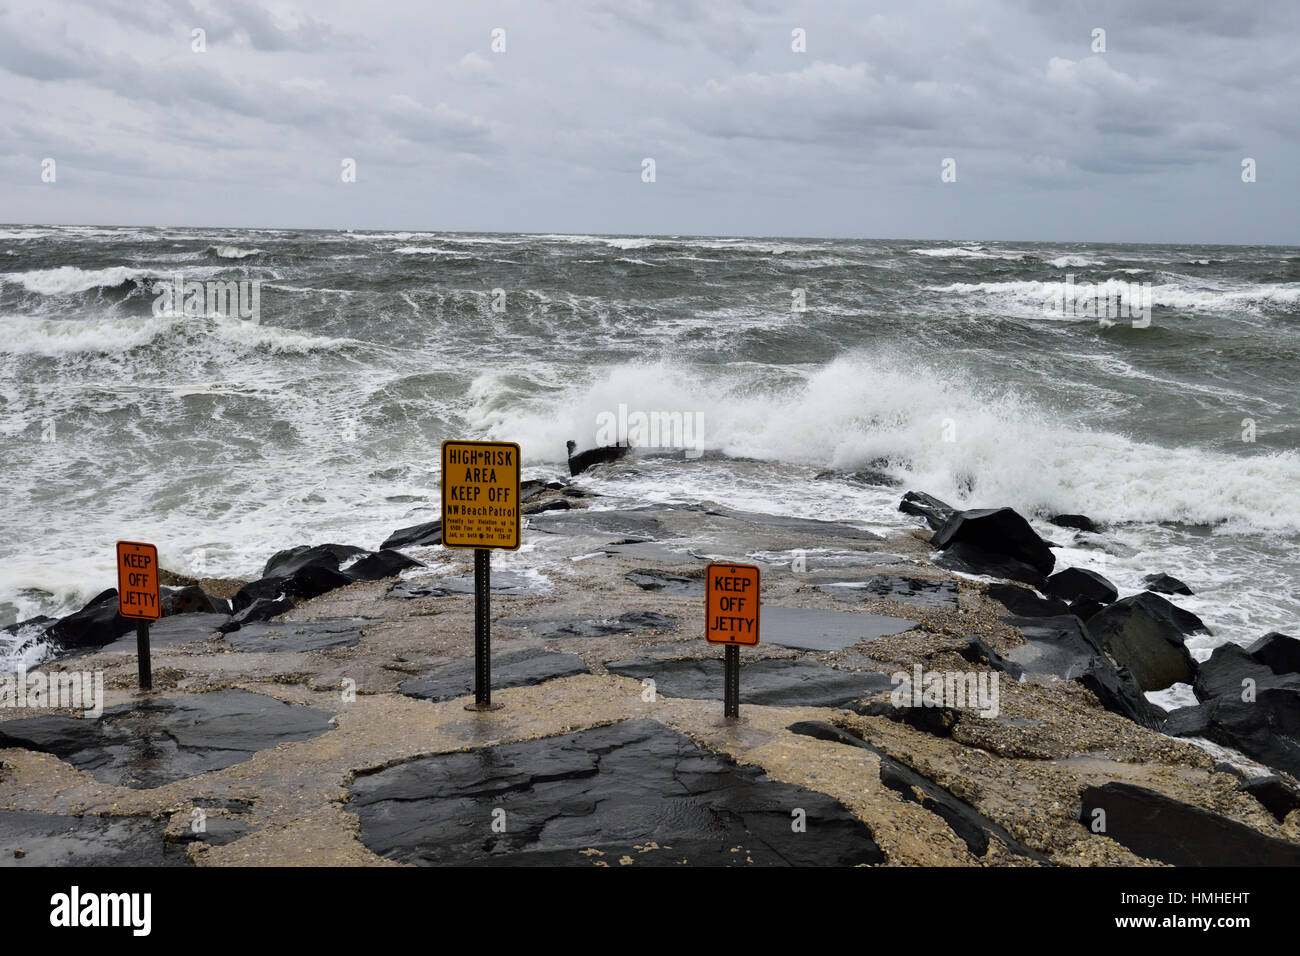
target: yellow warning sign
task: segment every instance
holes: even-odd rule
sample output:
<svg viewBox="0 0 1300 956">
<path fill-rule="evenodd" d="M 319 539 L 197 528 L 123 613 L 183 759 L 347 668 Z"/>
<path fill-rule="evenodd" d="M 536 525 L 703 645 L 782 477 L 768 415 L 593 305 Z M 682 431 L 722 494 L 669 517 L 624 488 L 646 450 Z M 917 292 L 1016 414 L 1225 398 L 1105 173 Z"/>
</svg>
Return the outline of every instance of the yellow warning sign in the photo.
<svg viewBox="0 0 1300 956">
<path fill-rule="evenodd" d="M 520 449 L 517 443 L 449 440 L 442 443 L 442 544 L 449 548 L 491 548 L 515 550 L 520 546 L 519 490 L 520 486 Z"/>
</svg>

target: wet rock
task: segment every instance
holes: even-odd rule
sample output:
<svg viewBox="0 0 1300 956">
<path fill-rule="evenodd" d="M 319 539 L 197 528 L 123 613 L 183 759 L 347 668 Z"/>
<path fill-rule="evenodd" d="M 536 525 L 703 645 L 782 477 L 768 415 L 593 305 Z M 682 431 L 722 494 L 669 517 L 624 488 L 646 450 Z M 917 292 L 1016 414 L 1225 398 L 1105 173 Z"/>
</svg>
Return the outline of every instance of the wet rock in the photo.
<svg viewBox="0 0 1300 956">
<path fill-rule="evenodd" d="M 1103 576 L 1090 570 L 1071 567 L 1050 576 L 1046 583 L 1046 593 L 1051 597 L 1071 602 L 1086 599 L 1104 605 L 1115 601 L 1118 597 L 1118 592 L 1115 586 Z"/>
<path fill-rule="evenodd" d="M 964 543 L 956 543 L 933 558 L 936 566 L 961 573 L 991 577 L 1020 582 L 1040 590 L 1045 587 L 1046 578 L 1031 566 L 1017 559 L 987 551 Z"/>
<path fill-rule="evenodd" d="M 675 536 L 667 533 L 658 519 L 646 512 L 633 510 L 610 510 L 596 511 L 585 509 L 536 516 L 530 519 L 530 528 L 544 533 L 602 537 L 608 535 L 623 538 L 634 537 L 646 540 Z"/>
<path fill-rule="evenodd" d="M 1023 617 L 1054 617 L 1068 615 L 1072 613 L 1069 607 L 1062 601 L 1042 598 L 1033 590 L 1014 584 L 992 584 L 987 589 L 986 594 L 1006 607 L 1013 615 Z"/>
<path fill-rule="evenodd" d="M 1102 530 L 1100 526 L 1087 516 L 1076 514 L 1060 514 L 1048 518 L 1048 522 L 1059 527 L 1068 528 L 1091 533 L 1098 533 Z"/>
<path fill-rule="evenodd" d="M 1032 859 L 1039 863 L 1050 864 L 1049 858 L 1011 835 L 1009 831 L 949 791 L 908 767 L 879 748 L 831 724 L 819 721 L 799 721 L 787 728 L 793 733 L 869 750 L 879 758 L 881 782 L 904 798 L 941 817 L 955 834 L 964 841 L 972 854 L 981 857 L 987 854 L 990 838 L 998 839 L 1011 853 Z"/>
<path fill-rule="evenodd" d="M 345 560 L 361 558 L 370 552 L 356 546 L 329 543 L 315 546 L 302 545 L 276 552 L 266 563 L 262 574 L 262 578 L 288 578 L 307 567 L 319 567 L 337 571 Z"/>
<path fill-rule="evenodd" d="M 908 491 L 903 497 L 899 506 L 900 512 L 923 518 L 933 531 L 937 531 L 958 511 L 954 507 L 924 492 Z"/>
<path fill-rule="evenodd" d="M 957 652 L 961 657 L 970 663 L 988 666 L 1007 674 L 1018 681 L 1024 672 L 1021 666 L 997 653 L 987 643 L 977 636 L 972 635 L 965 638 L 966 645 Z"/>
<path fill-rule="evenodd" d="M 352 583 L 349 577 L 338 570 L 315 564 L 302 567 L 287 577 L 266 577 L 246 584 L 238 591 L 232 601 L 232 606 L 236 613 L 243 611 L 258 600 L 276 600 L 282 597 L 288 597 L 297 600 L 307 600 Z"/>
<path fill-rule="evenodd" d="M 1089 787 L 1083 793 L 1080 823 L 1091 830 L 1097 809 L 1105 812 L 1104 835 L 1127 847 L 1138 856 L 1176 866 L 1300 866 L 1300 846 L 1270 837 L 1242 824 L 1144 788 L 1124 783 L 1112 782 L 1099 787 Z"/>
<path fill-rule="evenodd" d="M 1193 688 L 1199 701 L 1206 701 L 1225 695 L 1241 695 L 1248 681 L 1255 684 L 1268 681 L 1275 676 L 1271 668 L 1252 657 L 1248 651 L 1235 644 L 1224 644 L 1214 649 L 1211 657 L 1198 666 Z"/>
<path fill-rule="evenodd" d="M 705 592 L 704 577 L 689 577 L 675 574 L 657 569 L 637 569 L 624 574 L 625 580 L 644 590 L 671 595 L 692 596 L 703 596 Z"/>
<path fill-rule="evenodd" d="M 839 480 L 861 485 L 877 487 L 897 487 L 901 485 L 901 481 L 880 468 L 867 468 L 852 472 L 845 472 L 832 470 L 820 472 L 815 476 L 815 480 Z"/>
<path fill-rule="evenodd" d="M 200 843 L 212 846 L 220 846 L 234 842 L 258 829 L 245 821 L 219 816 L 207 816 L 203 822 L 203 829 L 196 832 L 189 826 L 173 841 L 182 845 L 189 843 Z"/>
<path fill-rule="evenodd" d="M 868 530 L 840 523 L 834 522 L 720 508 L 706 509 L 705 514 L 754 524 L 794 534 L 806 535 L 812 537 L 826 537 L 873 541 L 883 541 L 883 537 Z"/>
<path fill-rule="evenodd" d="M 1203 681 L 1202 688 L 1207 691 L 1224 685 L 1225 692 L 1199 705 L 1175 710 L 1168 715 L 1165 729 L 1168 734 L 1181 736 L 1201 736 L 1242 753 L 1261 763 L 1294 776 L 1300 776 L 1300 674 L 1277 675 L 1263 667 L 1252 685 L 1245 689 L 1228 678 L 1234 663 L 1225 662 L 1226 667 L 1213 669 L 1216 684 L 1209 687 Z"/>
<path fill-rule="evenodd" d="M 241 611 L 218 627 L 223 632 L 238 630 L 242 626 L 256 622 L 270 620 L 293 609 L 294 603 L 290 598 L 283 596 L 275 598 L 258 598 Z"/>
<path fill-rule="evenodd" d="M 111 643 L 124 634 L 135 630 L 135 621 L 121 616 L 118 612 L 118 593 L 115 587 L 100 593 L 79 610 L 58 620 L 45 631 L 44 637 L 57 643 L 65 649 L 72 649 L 102 646 Z"/>
<path fill-rule="evenodd" d="M 313 652 L 358 645 L 365 628 L 380 623 L 369 619 L 317 619 L 307 621 L 251 622 L 232 632 L 226 634 L 226 640 L 240 652 Z"/>
<path fill-rule="evenodd" d="M 381 549 L 393 549 L 405 547 L 428 546 L 440 545 L 442 541 L 442 526 L 441 519 L 431 521 L 395 530 L 381 545 Z"/>
<path fill-rule="evenodd" d="M 415 567 L 424 567 L 422 563 L 398 551 L 388 548 L 384 548 L 377 552 L 366 553 L 363 557 L 340 569 L 352 581 L 364 581 L 379 580 L 393 576 L 407 569 Z"/>
<path fill-rule="evenodd" d="M 918 621 L 873 614 L 846 613 L 769 605 L 760 608 L 760 641 L 792 648 L 819 651 L 833 651 L 842 649 L 862 641 L 900 633 L 918 627 Z"/>
<path fill-rule="evenodd" d="M 498 623 L 506 626 L 527 628 L 532 633 L 544 639 L 565 638 L 582 638 L 599 637 L 642 630 L 675 630 L 679 622 L 676 617 L 651 611 L 629 611 L 612 618 L 600 619 L 525 619 L 503 620 Z"/>
<path fill-rule="evenodd" d="M 360 840 L 377 854 L 400 862 L 430 865 L 617 865 L 625 856 L 638 865 L 848 865 L 880 863 L 884 858 L 866 826 L 829 796 L 772 780 L 760 771 L 699 747 L 687 737 L 651 720 L 639 719 L 558 737 L 414 759 L 355 779 L 347 809 L 360 817 Z M 806 813 L 806 833 L 793 833 L 790 820 L 795 807 Z M 504 812 L 505 832 L 493 832 L 494 811 Z"/>
<path fill-rule="evenodd" d="M 848 581 L 820 584 L 819 589 L 837 599 L 857 603 L 870 599 L 886 599 L 925 607 L 958 608 L 958 590 L 955 582 L 944 580 L 931 580 L 889 575 L 877 575 L 861 581 Z"/>
<path fill-rule="evenodd" d="M 292 741 L 311 739 L 329 730 L 330 711 L 286 704 L 264 695 L 241 690 L 225 690 L 173 698 L 153 698 L 107 709 L 98 720 L 51 715 L 0 722 L 0 747 L 18 747 L 52 754 L 106 784 L 144 790 L 244 762 L 256 752 Z"/>
<path fill-rule="evenodd" d="M 575 476 L 599 464 L 610 463 L 625 457 L 630 452 L 630 447 L 618 445 L 612 446 L 602 446 L 581 452 L 576 452 L 576 442 L 570 441 L 566 443 L 567 449 L 567 458 L 570 475 Z"/>
<path fill-rule="evenodd" d="M 1069 612 L 1086 622 L 1105 607 L 1102 603 L 1086 598 L 1081 598 L 1073 601 L 1069 602 Z"/>
<path fill-rule="evenodd" d="M 475 589 L 473 572 L 462 575 L 413 579 L 400 582 L 388 591 L 389 597 L 408 598 L 438 598 L 474 594 Z M 538 595 L 548 593 L 549 587 L 542 579 L 525 573 L 512 571 L 493 571 L 490 576 L 490 593 L 505 595 Z"/>
<path fill-rule="evenodd" d="M 1300 809 L 1300 791 L 1289 784 L 1279 775 L 1268 775 L 1246 779 L 1236 788 L 1255 797 L 1279 822 L 1283 822 L 1290 813 Z"/>
<path fill-rule="evenodd" d="M 676 550 L 658 542 L 627 541 L 605 546 L 602 550 L 606 555 L 671 564 L 699 564 L 703 559 L 693 552 Z"/>
<path fill-rule="evenodd" d="M 1149 701 L 1129 670 L 1123 667 L 1116 667 L 1106 656 L 1098 655 L 1090 661 L 1078 679 L 1081 684 L 1092 692 L 1104 708 L 1152 730 L 1162 730 L 1165 720 L 1163 711 Z"/>
<path fill-rule="evenodd" d="M 1148 574 L 1143 579 L 1144 583 L 1149 591 L 1165 594 L 1177 594 L 1189 596 L 1193 595 L 1193 591 L 1182 581 L 1170 575 L 1164 573 Z"/>
<path fill-rule="evenodd" d="M 142 866 L 147 867 L 188 865 L 184 848 L 167 843 L 164 836 L 166 824 L 146 817 L 97 815 L 71 816 L 30 811 L 0 810 L 0 867 L 44 867 L 67 866 L 108 867 Z"/>
<path fill-rule="evenodd" d="M 1009 649 L 1005 655 L 1006 659 L 1020 666 L 1029 679 L 1053 676 L 1064 679 L 1077 679 L 1087 672 L 1093 660 L 1102 652 L 1081 621 L 1072 614 L 1052 617 L 1003 617 L 1004 621 L 1019 629 L 1026 639 L 1026 644 Z"/>
<path fill-rule="evenodd" d="M 1247 653 L 1252 659 L 1265 665 L 1277 674 L 1300 673 L 1300 640 L 1277 632 L 1270 632 L 1252 644 L 1247 649 Z"/>
<path fill-rule="evenodd" d="M 588 669 L 582 658 L 575 654 L 559 653 L 538 649 L 529 649 L 495 656 L 491 660 L 491 684 L 494 689 L 535 685 L 553 679 L 588 673 Z M 442 665 L 430 673 L 401 684 L 398 689 L 401 694 L 432 701 L 448 700 L 474 694 L 475 664 L 473 658 Z"/>
<path fill-rule="evenodd" d="M 976 554 L 986 554 L 998 559 L 1007 559 L 1027 565 L 1044 577 L 1052 572 L 1056 560 L 1048 546 L 1023 517 L 1010 508 L 992 509 L 979 509 L 957 512 L 934 534 L 930 544 L 938 550 L 946 551 L 960 544 L 966 550 L 959 556 L 968 561 Z"/>
<path fill-rule="evenodd" d="M 1164 599 L 1149 591 L 1115 602 L 1089 619 L 1088 628 L 1095 640 L 1120 664 L 1128 668 L 1144 691 L 1162 690 L 1176 683 L 1193 683 L 1197 666 L 1185 645 L 1184 636 L 1206 628 L 1195 615 L 1177 608 Z"/>
<path fill-rule="evenodd" d="M 566 511 L 572 509 L 572 505 L 567 499 L 557 499 L 546 502 L 540 502 L 524 506 L 521 510 L 521 515 L 533 515 L 551 511 Z"/>
<path fill-rule="evenodd" d="M 224 599 L 213 597 L 207 594 L 199 586 L 193 585 L 177 589 L 171 588 L 160 588 L 160 610 L 163 617 L 179 614 L 199 613 L 218 614 L 229 614 L 230 610 L 229 602 Z"/>
<path fill-rule="evenodd" d="M 843 707 L 859 700 L 894 688 L 890 676 L 879 672 L 840 670 L 807 658 L 746 661 L 742 652 L 740 680 L 741 705 Z M 701 659 L 632 659 L 610 662 L 604 666 L 611 673 L 639 680 L 654 680 L 657 694 L 672 697 L 723 701 L 725 665 L 721 656 Z"/>
<path fill-rule="evenodd" d="M 200 612 L 194 612 L 167 617 L 151 623 L 149 637 L 151 648 L 179 645 L 210 640 L 219 634 L 223 625 L 229 622 L 229 616 Z M 134 653 L 138 650 L 135 630 L 102 649 L 107 652 L 128 651 Z"/>
</svg>

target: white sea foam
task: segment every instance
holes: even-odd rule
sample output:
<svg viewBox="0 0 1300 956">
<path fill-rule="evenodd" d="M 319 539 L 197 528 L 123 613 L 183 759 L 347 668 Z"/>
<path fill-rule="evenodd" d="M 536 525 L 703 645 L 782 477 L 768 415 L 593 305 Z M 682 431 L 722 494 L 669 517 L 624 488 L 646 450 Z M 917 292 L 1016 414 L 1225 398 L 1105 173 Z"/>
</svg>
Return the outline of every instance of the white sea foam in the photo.
<svg viewBox="0 0 1300 956">
<path fill-rule="evenodd" d="M 263 250 L 255 248 L 245 248 L 233 245 L 224 245 L 218 245 L 210 246 L 209 249 L 213 254 L 220 258 L 231 259 L 242 259 L 251 257 L 260 254 Z"/>
<path fill-rule="evenodd" d="M 84 269 L 73 266 L 63 266 L 52 269 L 4 274 L 2 278 L 7 282 L 16 282 L 28 291 L 43 295 L 69 295 L 97 288 L 110 288 L 118 286 L 125 282 L 147 274 L 144 270 L 127 267 L 111 267 L 103 269 Z"/>
</svg>

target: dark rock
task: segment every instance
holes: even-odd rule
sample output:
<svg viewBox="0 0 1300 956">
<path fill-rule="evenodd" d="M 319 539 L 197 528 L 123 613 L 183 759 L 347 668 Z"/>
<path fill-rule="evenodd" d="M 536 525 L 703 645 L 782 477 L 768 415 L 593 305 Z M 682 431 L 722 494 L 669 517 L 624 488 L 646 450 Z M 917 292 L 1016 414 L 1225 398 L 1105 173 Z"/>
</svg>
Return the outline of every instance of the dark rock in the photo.
<svg viewBox="0 0 1300 956">
<path fill-rule="evenodd" d="M 111 643 L 124 634 L 135 630 L 135 621 L 118 615 L 118 593 L 116 588 L 111 588 L 94 597 L 82 609 L 58 620 L 45 631 L 44 638 L 57 642 L 64 649 L 72 649 L 101 646 Z"/>
<path fill-rule="evenodd" d="M 1040 590 L 1045 587 L 1046 578 L 1030 565 L 1013 557 L 988 551 L 969 544 L 959 542 L 951 545 L 933 560 L 936 565 L 949 570 L 1022 582 Z"/>
<path fill-rule="evenodd" d="M 549 680 L 590 672 L 582 658 L 576 654 L 559 653 L 538 649 L 528 649 L 492 657 L 491 662 L 491 682 L 494 689 L 536 685 Z M 475 663 L 472 658 L 444 665 L 427 674 L 401 684 L 397 690 L 404 695 L 432 701 L 449 700 L 473 694 L 475 689 Z"/>
<path fill-rule="evenodd" d="M 474 574 L 468 574 L 401 581 L 388 591 L 388 596 L 402 598 L 449 597 L 475 593 Z M 537 578 L 521 572 L 509 571 L 494 571 L 490 576 L 490 590 L 492 594 L 511 595 L 539 595 L 549 592 L 549 585 Z"/>
<path fill-rule="evenodd" d="M 1061 527 L 1092 533 L 1097 533 L 1101 532 L 1101 527 L 1091 519 L 1086 516 L 1077 514 L 1062 514 L 1053 516 L 1048 519 L 1049 523 Z"/>
<path fill-rule="evenodd" d="M 224 599 L 214 598 L 208 595 L 199 586 L 188 586 L 177 589 L 169 588 L 160 588 L 160 610 L 163 618 L 171 615 L 193 613 L 228 614 L 230 609 L 228 603 Z"/>
<path fill-rule="evenodd" d="M 179 645 L 210 640 L 230 621 L 229 615 L 193 612 L 165 617 L 151 624 L 149 637 L 151 648 Z M 127 651 L 133 653 L 137 652 L 137 637 L 133 631 L 102 649 L 107 652 Z"/>
<path fill-rule="evenodd" d="M 895 706 L 891 699 L 886 698 L 868 701 L 854 708 L 857 712 L 865 716 L 881 716 L 906 725 L 933 736 L 945 738 L 950 737 L 961 716 L 957 709 L 944 706 Z"/>
<path fill-rule="evenodd" d="M 875 468 L 868 468 L 853 472 L 829 471 L 824 471 L 815 475 L 815 480 L 839 480 L 867 486 L 880 487 L 897 487 L 901 485 L 901 481 L 885 471 Z"/>
<path fill-rule="evenodd" d="M 524 506 L 521 511 L 521 515 L 532 515 L 552 511 L 562 510 L 566 511 L 572 508 L 571 503 L 565 499 L 556 499 L 546 502 L 540 502 L 533 504 Z"/>
<path fill-rule="evenodd" d="M 1162 690 L 1175 683 L 1193 683 L 1197 665 L 1184 644 L 1184 636 L 1205 628 L 1198 618 L 1148 591 L 1115 602 L 1089 619 L 1088 628 L 1092 635 L 1119 664 L 1128 667 L 1144 691 Z"/>
<path fill-rule="evenodd" d="M 1011 508 L 975 509 L 956 513 L 934 534 L 930 545 L 939 550 L 947 550 L 959 543 L 991 554 L 1006 557 L 1030 566 L 1039 574 L 1045 576 L 1051 573 L 1056 560 L 1048 546 L 1023 517 Z"/>
<path fill-rule="evenodd" d="M 368 619 L 315 619 L 310 621 L 250 622 L 233 632 L 226 634 L 226 640 L 238 650 L 246 652 L 311 652 L 354 646 L 359 643 L 365 628 L 378 622 Z"/>
<path fill-rule="evenodd" d="M 1024 617 L 1053 617 L 1069 615 L 1073 612 L 1064 602 L 1042 598 L 1036 592 L 1016 584 L 991 584 L 986 591 L 987 595 L 1005 606 L 1014 615 Z"/>
<path fill-rule="evenodd" d="M 857 747 L 871 751 L 879 758 L 881 782 L 908 800 L 941 817 L 958 837 L 963 840 L 972 854 L 981 857 L 986 854 L 990 837 L 998 839 L 1012 853 L 1046 864 L 1051 862 L 1048 857 L 1017 839 L 1007 830 L 963 800 L 889 755 L 881 749 L 831 724 L 819 721 L 799 721 L 788 728 L 791 732 L 813 738 Z"/>
<path fill-rule="evenodd" d="M 1236 789 L 1253 795 L 1279 822 L 1284 822 L 1287 816 L 1300 808 L 1300 793 L 1279 775 L 1268 775 L 1246 779 Z"/>
<path fill-rule="evenodd" d="M 377 854 L 400 862 L 430 865 L 591 865 L 598 860 L 614 867 L 626 856 L 639 865 L 852 865 L 884 862 L 868 828 L 831 797 L 769 779 L 762 771 L 701 748 L 685 736 L 649 719 L 637 719 L 557 737 L 413 759 L 354 779 L 347 809 L 360 817 L 360 840 Z M 806 813 L 806 832 L 793 833 L 791 812 L 798 808 Z M 492 822 L 503 815 L 505 832 L 494 832 Z"/>
<path fill-rule="evenodd" d="M 1211 657 L 1198 666 L 1193 686 L 1197 699 L 1204 702 L 1225 695 L 1240 696 L 1248 680 L 1258 683 L 1267 682 L 1276 675 L 1269 667 L 1253 658 L 1248 651 L 1235 644 L 1224 644 L 1214 649 Z"/>
<path fill-rule="evenodd" d="M 377 552 L 368 553 L 345 568 L 340 569 L 344 575 L 353 581 L 366 581 L 379 580 L 396 575 L 402 571 L 414 567 L 424 567 L 424 564 L 398 551 L 388 548 L 384 548 Z"/>
<path fill-rule="evenodd" d="M 258 828 L 242 820 L 216 816 L 207 816 L 203 822 L 203 830 L 196 832 L 188 825 L 176 841 L 181 845 L 192 843 L 200 843 L 212 846 L 226 845 L 242 838 Z"/>
<path fill-rule="evenodd" d="M 675 574 L 657 569 L 636 569 L 624 575 L 625 580 L 644 590 L 671 595 L 705 595 L 704 577 L 689 577 Z"/>
<path fill-rule="evenodd" d="M 395 530 L 382 544 L 380 549 L 393 549 L 405 547 L 441 545 L 442 541 L 441 519 Z"/>
<path fill-rule="evenodd" d="M 369 553 L 365 549 L 349 545 L 327 544 L 312 546 L 302 545 L 280 551 L 273 555 L 267 562 L 263 570 L 262 578 L 289 578 L 306 567 L 319 567 L 338 571 L 341 563 L 347 560 L 361 557 Z"/>
<path fill-rule="evenodd" d="M 1009 649 L 1005 655 L 1006 659 L 1020 666 L 1028 678 L 1053 676 L 1064 679 L 1077 680 L 1085 674 L 1101 651 L 1081 621 L 1072 614 L 1053 617 L 1003 617 L 1004 621 L 1019 629 L 1026 639 L 1026 644 Z"/>
<path fill-rule="evenodd" d="M 1270 837 L 1240 823 L 1175 800 L 1154 791 L 1124 783 L 1112 782 L 1099 787 L 1089 787 L 1084 791 L 1080 823 L 1091 830 L 1097 809 L 1104 811 L 1104 835 L 1127 847 L 1138 856 L 1176 866 L 1300 866 L 1300 846 Z"/>
<path fill-rule="evenodd" d="M 1106 606 L 1101 603 L 1087 598 L 1080 598 L 1069 603 L 1069 612 L 1078 617 L 1086 623 L 1092 617 L 1099 612 Z"/>
<path fill-rule="evenodd" d="M 1179 579 L 1164 573 L 1146 575 L 1143 580 L 1147 590 L 1165 594 L 1177 594 L 1189 596 L 1193 595 L 1193 591 Z"/>
<path fill-rule="evenodd" d="M 741 705 L 843 707 L 864 698 L 893 688 L 889 675 L 877 672 L 841 670 L 807 658 L 785 659 L 766 659 L 748 662 L 742 654 L 740 681 Z M 725 664 L 721 657 L 699 659 L 633 659 L 610 662 L 604 666 L 611 673 L 639 680 L 653 679 L 658 694 L 671 697 L 722 701 Z"/>
<path fill-rule="evenodd" d="M 569 440 L 566 444 L 569 471 L 571 476 L 576 476 L 596 465 L 616 461 L 626 456 L 630 450 L 630 446 L 603 446 L 576 453 L 576 443 Z"/>
<path fill-rule="evenodd" d="M 1024 672 L 1021 666 L 1005 658 L 992 649 L 987 643 L 977 636 L 972 635 L 965 638 L 966 644 L 957 652 L 963 659 L 971 663 L 985 665 L 1006 673 L 1018 681 Z"/>
<path fill-rule="evenodd" d="M 652 542 L 627 541 L 622 543 L 607 545 L 601 549 L 606 555 L 624 557 L 639 560 L 648 560 L 671 564 L 698 564 L 703 560 L 707 560 L 692 552 L 675 550 L 660 542 Z"/>
<path fill-rule="evenodd" d="M 1092 692 L 1104 708 L 1150 729 L 1161 730 L 1166 718 L 1161 709 L 1149 701 L 1129 670 L 1123 667 L 1117 667 L 1106 657 L 1098 655 L 1090 661 L 1078 679 L 1081 684 Z"/>
<path fill-rule="evenodd" d="M 1052 575 L 1047 579 L 1046 592 L 1049 596 L 1068 601 L 1087 599 L 1104 605 L 1116 601 L 1119 592 L 1112 583 L 1100 574 L 1089 570 L 1071 567 Z"/>
<path fill-rule="evenodd" d="M 899 506 L 900 512 L 923 518 L 933 531 L 938 531 L 958 510 L 944 502 L 924 492 L 908 491 L 903 497 Z"/>
<path fill-rule="evenodd" d="M 244 585 L 236 594 L 231 604 L 237 615 L 259 599 L 274 600 L 284 596 L 298 600 L 308 600 L 353 582 L 351 578 L 339 571 L 315 563 L 301 568 L 288 577 L 265 577 Z"/>
<path fill-rule="evenodd" d="M 552 489 L 557 490 L 564 487 L 562 483 L 557 481 L 551 482 L 535 479 L 521 481 L 519 493 L 521 504 L 526 503 Z"/>
<path fill-rule="evenodd" d="M 1249 646 L 1246 652 L 1251 658 L 1265 665 L 1277 674 L 1300 673 L 1300 640 L 1277 632 L 1270 632 Z"/>
<path fill-rule="evenodd" d="M 1171 713 L 1166 721 L 1166 733 L 1179 736 L 1201 736 L 1242 753 L 1261 763 L 1294 776 L 1300 776 L 1300 675 L 1272 675 L 1257 682 L 1253 689 L 1253 699 L 1243 699 L 1242 689 L 1226 693 L 1198 706 L 1182 708 Z"/>
<path fill-rule="evenodd" d="M 235 631 L 246 624 L 261 621 L 266 621 L 292 610 L 295 603 L 288 597 L 259 598 L 229 620 L 221 625 L 219 629 L 223 632 Z"/>
<path fill-rule="evenodd" d="M 839 612 L 768 605 L 760 607 L 760 641 L 803 650 L 827 651 L 839 650 L 865 640 L 870 640 L 903 632 L 918 627 L 918 621 L 873 614 Z"/>
<path fill-rule="evenodd" d="M 308 740 L 329 730 L 330 711 L 286 704 L 264 695 L 241 690 L 225 690 L 173 698 L 154 698 L 106 709 L 99 719 L 75 718 L 51 715 L 0 722 L 0 747 L 17 747 L 49 753 L 94 776 L 101 783 L 138 789 L 151 788 L 241 763 L 257 752 L 290 741 Z"/>
<path fill-rule="evenodd" d="M 184 847 L 167 843 L 165 837 L 166 822 L 140 816 L 117 816 L 99 815 L 71 816 L 31 811 L 0 810 L 0 867 L 147 867 L 188 865 Z"/>
<path fill-rule="evenodd" d="M 651 611 L 630 611 L 608 619 L 578 619 L 560 620 L 526 619 L 505 620 L 498 622 L 506 626 L 526 628 L 543 639 L 600 637 L 643 630 L 675 630 L 679 621 L 676 617 Z"/>
<path fill-rule="evenodd" d="M 955 582 L 944 580 L 931 580 L 889 575 L 876 575 L 859 582 L 836 582 L 818 585 L 821 590 L 836 599 L 858 603 L 868 599 L 886 599 L 925 607 L 958 608 L 958 590 Z"/>
</svg>

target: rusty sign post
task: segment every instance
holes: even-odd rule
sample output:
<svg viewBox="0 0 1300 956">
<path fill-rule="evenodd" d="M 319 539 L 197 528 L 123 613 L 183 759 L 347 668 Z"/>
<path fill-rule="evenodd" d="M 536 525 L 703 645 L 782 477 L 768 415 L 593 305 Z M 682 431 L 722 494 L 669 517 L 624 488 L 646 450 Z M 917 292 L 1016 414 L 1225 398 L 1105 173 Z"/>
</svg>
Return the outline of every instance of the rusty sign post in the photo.
<svg viewBox="0 0 1300 956">
<path fill-rule="evenodd" d="M 724 717 L 739 718 L 739 696 L 740 646 L 756 647 L 759 641 L 760 591 L 760 571 L 756 565 L 713 563 L 706 566 L 706 642 L 725 645 Z"/>
<path fill-rule="evenodd" d="M 442 543 L 445 548 L 474 549 L 475 617 L 475 703 L 466 707 L 472 710 L 491 710 L 490 645 L 490 549 L 517 550 L 520 545 L 520 450 L 517 443 L 449 440 L 442 443 L 441 465 L 442 521 Z"/>
<path fill-rule="evenodd" d="M 146 690 L 151 690 L 151 667 L 149 633 L 149 623 L 161 617 L 157 550 L 154 545 L 140 542 L 118 541 L 116 546 L 118 574 L 119 615 L 136 620 L 139 686 Z"/>
</svg>

